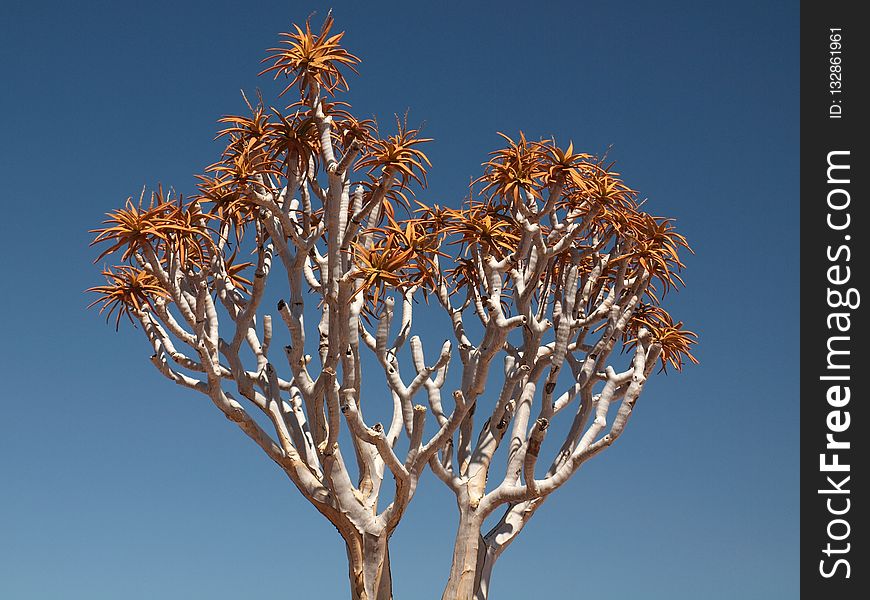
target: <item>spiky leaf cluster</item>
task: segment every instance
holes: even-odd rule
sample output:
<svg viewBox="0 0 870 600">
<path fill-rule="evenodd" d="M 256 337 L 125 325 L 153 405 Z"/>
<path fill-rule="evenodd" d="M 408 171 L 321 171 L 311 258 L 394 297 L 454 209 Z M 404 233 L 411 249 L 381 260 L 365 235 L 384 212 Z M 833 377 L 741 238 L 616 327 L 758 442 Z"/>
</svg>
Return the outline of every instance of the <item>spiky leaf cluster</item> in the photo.
<svg viewBox="0 0 870 600">
<path fill-rule="evenodd" d="M 255 104 L 245 99 L 247 114 L 223 116 L 217 137 L 226 143 L 221 156 L 199 176 L 199 193 L 190 203 L 155 190 L 148 204 L 128 200 L 125 207 L 111 213 L 93 242 L 107 246 L 97 260 L 117 253 L 126 265 L 106 270 L 114 286 L 91 288 L 104 296 L 99 301 L 121 314 L 147 307 L 149 297 L 171 297 L 170 281 L 154 276 L 155 264 L 182 272 L 197 273 L 244 294 L 252 290 L 251 263 L 235 260 L 245 231 L 253 229 L 258 246 L 278 233 L 280 245 L 303 247 L 312 258 L 309 283 L 315 287 L 325 283 L 324 242 L 341 243 L 355 294 L 363 294 L 368 313 L 375 314 L 388 291 L 413 289 L 468 298 L 479 305 L 489 296 L 488 259 L 507 264 L 507 276 L 498 284 L 513 295 L 522 273 L 535 272 L 536 312 L 544 314 L 556 299 L 573 293 L 587 304 L 575 306 L 576 319 L 588 314 L 615 288 L 621 297 L 641 290 L 633 318 L 623 327 L 626 347 L 636 342 L 636 332 L 643 326 L 662 343 L 661 363 L 680 370 L 686 360 L 696 361 L 691 352 L 696 336 L 670 317 L 661 304 L 665 294 L 683 284 L 681 251 L 691 251 L 685 237 L 676 231 L 673 220 L 645 213 L 637 194 L 605 160 L 549 139 L 529 140 L 521 131 L 516 139 L 500 133 L 504 143 L 483 165 L 483 174 L 473 182 L 465 203 L 453 209 L 416 201 L 418 209 L 411 213 L 413 187 L 424 188 L 431 164 L 422 147 L 432 140 L 397 117 L 395 133 L 382 135 L 373 120 L 354 118 L 347 103 L 332 98 L 348 86 L 346 76 L 360 61 L 341 46 L 343 33 L 331 34 L 334 22 L 330 14 L 317 33 L 308 23 L 282 36 L 282 45 L 272 49 L 263 72 L 290 80 L 279 96 L 295 88 L 300 99 L 284 109 L 267 106 L 259 92 Z M 320 177 L 342 175 L 346 185 L 357 190 L 340 221 L 346 230 L 330 232 L 328 190 Z"/>
</svg>

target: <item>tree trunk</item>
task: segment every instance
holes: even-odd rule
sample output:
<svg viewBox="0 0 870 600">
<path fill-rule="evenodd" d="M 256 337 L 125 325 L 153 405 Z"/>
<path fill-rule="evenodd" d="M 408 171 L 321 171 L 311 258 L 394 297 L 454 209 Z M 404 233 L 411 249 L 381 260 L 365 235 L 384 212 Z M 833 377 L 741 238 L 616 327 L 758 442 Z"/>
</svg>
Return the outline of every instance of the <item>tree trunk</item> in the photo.
<svg viewBox="0 0 870 600">
<path fill-rule="evenodd" d="M 392 600 L 392 586 L 387 539 L 387 534 L 377 535 L 365 533 L 346 541 L 346 546 L 348 557 L 350 586 L 352 600 Z"/>
<path fill-rule="evenodd" d="M 480 535 L 480 522 L 472 510 L 461 510 L 458 530 L 454 547 L 453 559 L 449 578 L 444 592 L 441 600 L 473 600 L 480 578 L 482 564 L 486 546 Z"/>
<path fill-rule="evenodd" d="M 494 548 L 484 541 L 481 541 L 478 555 L 478 559 L 476 567 L 476 577 L 475 592 L 473 598 L 475 600 L 487 600 L 488 596 L 492 572 L 495 563 L 499 555 Z"/>
<path fill-rule="evenodd" d="M 487 600 L 489 592 L 492 573 L 495 563 L 504 551 L 517 537 L 533 514 L 539 508 L 547 497 L 543 497 L 527 502 L 509 505 L 502 518 L 482 539 L 478 559 L 475 594 L 473 600 Z"/>
</svg>

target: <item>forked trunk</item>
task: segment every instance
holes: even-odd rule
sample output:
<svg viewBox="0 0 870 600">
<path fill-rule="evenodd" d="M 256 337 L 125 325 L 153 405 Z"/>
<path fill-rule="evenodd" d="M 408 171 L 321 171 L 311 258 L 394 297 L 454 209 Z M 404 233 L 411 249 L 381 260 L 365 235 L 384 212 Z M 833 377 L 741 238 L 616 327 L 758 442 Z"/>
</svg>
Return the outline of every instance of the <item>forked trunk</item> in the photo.
<svg viewBox="0 0 870 600">
<path fill-rule="evenodd" d="M 488 596 L 493 567 L 498 557 L 498 555 L 493 547 L 481 540 L 478 557 L 475 591 L 473 598 L 475 600 L 487 600 Z"/>
<path fill-rule="evenodd" d="M 362 534 L 345 543 L 347 549 L 352 600 L 392 600 L 392 588 L 387 535 Z"/>
</svg>

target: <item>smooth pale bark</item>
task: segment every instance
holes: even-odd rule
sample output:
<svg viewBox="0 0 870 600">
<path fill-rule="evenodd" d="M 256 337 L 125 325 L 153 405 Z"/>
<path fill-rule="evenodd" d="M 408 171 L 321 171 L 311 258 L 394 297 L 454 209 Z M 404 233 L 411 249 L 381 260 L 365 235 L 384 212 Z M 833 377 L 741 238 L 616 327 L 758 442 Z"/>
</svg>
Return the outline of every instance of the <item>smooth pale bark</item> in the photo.
<svg viewBox="0 0 870 600">
<path fill-rule="evenodd" d="M 461 510 L 459 524 L 455 541 L 452 564 L 448 581 L 442 596 L 442 600 L 471 600 L 478 586 L 483 558 L 479 554 L 485 548 L 480 533 L 481 521 L 473 510 Z"/>
<path fill-rule="evenodd" d="M 489 593 L 493 570 L 497 560 L 519 534 L 534 513 L 547 498 L 544 497 L 509 507 L 500 520 L 482 539 L 476 567 L 478 572 L 474 600 L 487 600 Z"/>
<path fill-rule="evenodd" d="M 388 540 L 385 534 L 378 536 L 370 534 L 355 535 L 350 541 L 346 541 L 346 549 L 348 558 L 349 576 L 352 600 L 392 600 L 392 586 L 388 544 Z"/>
<path fill-rule="evenodd" d="M 500 545 L 489 539 L 494 531 L 485 537 L 480 535 L 480 520 L 474 517 L 461 520 L 454 547 L 453 561 L 447 585 L 441 600 L 487 600 L 494 566 L 498 558 L 508 544 Z"/>
<path fill-rule="evenodd" d="M 478 554 L 478 562 L 476 566 L 477 571 L 475 592 L 473 598 L 475 600 L 487 600 L 493 568 L 500 553 L 496 551 L 494 547 L 489 545 L 484 541 Z"/>
</svg>

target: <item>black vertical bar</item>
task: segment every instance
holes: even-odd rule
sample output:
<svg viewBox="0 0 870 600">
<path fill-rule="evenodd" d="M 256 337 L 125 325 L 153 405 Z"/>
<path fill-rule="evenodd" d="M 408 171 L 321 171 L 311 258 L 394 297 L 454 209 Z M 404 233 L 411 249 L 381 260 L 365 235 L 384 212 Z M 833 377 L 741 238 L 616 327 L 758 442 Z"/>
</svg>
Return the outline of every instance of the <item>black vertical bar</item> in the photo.
<svg viewBox="0 0 870 600">
<path fill-rule="evenodd" d="M 804 598 L 845 600 L 870 598 L 869 536 L 865 527 L 869 494 L 857 492 L 870 486 L 865 457 L 870 454 L 867 403 L 870 399 L 864 379 L 870 366 L 861 363 L 869 355 L 865 315 L 870 295 L 864 296 L 870 259 L 866 258 L 870 227 L 866 207 L 870 170 L 867 159 L 868 135 L 866 113 L 870 108 L 866 91 L 870 26 L 858 13 L 861 2 L 805 1 L 801 3 L 801 354 L 801 590 Z"/>
</svg>

